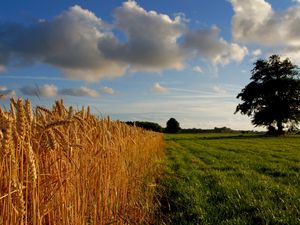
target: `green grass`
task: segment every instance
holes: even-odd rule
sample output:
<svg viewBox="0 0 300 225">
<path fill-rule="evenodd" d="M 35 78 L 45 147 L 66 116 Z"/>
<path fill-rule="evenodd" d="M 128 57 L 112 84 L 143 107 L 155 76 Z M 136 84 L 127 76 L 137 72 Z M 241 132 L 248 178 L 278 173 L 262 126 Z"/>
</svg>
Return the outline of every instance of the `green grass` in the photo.
<svg viewBox="0 0 300 225">
<path fill-rule="evenodd" d="M 166 135 L 167 151 L 166 173 L 162 183 L 164 193 L 161 199 L 161 210 L 166 224 L 207 224 L 212 225 L 235 224 L 251 224 L 255 225 L 264 224 L 284 224 L 289 225 L 300 224 L 300 136 L 266 137 L 251 135 L 217 134 L 179 134 L 175 135 Z"/>
</svg>

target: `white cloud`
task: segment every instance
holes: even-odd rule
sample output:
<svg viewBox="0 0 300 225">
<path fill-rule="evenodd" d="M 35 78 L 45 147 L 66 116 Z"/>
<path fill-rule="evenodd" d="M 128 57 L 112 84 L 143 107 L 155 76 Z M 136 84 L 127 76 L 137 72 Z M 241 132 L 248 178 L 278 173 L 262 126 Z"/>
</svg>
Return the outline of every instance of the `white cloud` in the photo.
<svg viewBox="0 0 300 225">
<path fill-rule="evenodd" d="M 146 11 L 134 1 L 128 1 L 123 3 L 123 5 L 114 11 L 115 24 L 116 28 L 122 31 L 128 37 L 128 42 L 122 43 L 114 37 L 107 38 L 99 41 L 99 49 L 107 57 L 119 61 L 125 62 L 129 64 L 132 71 L 160 71 L 163 69 L 182 69 L 185 57 L 182 52 L 176 40 L 182 35 L 185 30 L 185 25 L 180 15 L 172 19 L 167 15 L 158 13 L 154 11 Z"/>
<path fill-rule="evenodd" d="M 128 66 L 122 62 L 118 62 L 105 58 L 98 48 L 98 42 L 102 39 L 107 38 L 112 35 L 107 26 L 101 19 L 96 17 L 92 12 L 83 9 L 79 6 L 73 6 L 56 17 L 52 20 L 46 21 L 41 21 L 27 26 L 20 24 L 5 23 L 1 24 L 0 51 L 0 64 L 6 64 L 11 60 L 19 61 L 19 65 L 27 65 L 31 63 L 37 63 L 42 62 L 51 64 L 63 70 L 66 75 L 72 78 L 78 78 L 91 81 L 106 77 L 114 77 L 122 75 Z M 7 45 L 5 40 L 11 40 L 12 44 Z"/>
<path fill-rule="evenodd" d="M 245 0 L 230 0 L 232 4 L 235 13 L 232 20 L 232 32 L 235 39 L 236 40 L 242 43 L 252 43 L 273 49 L 268 51 L 274 54 L 279 54 L 285 57 L 289 57 L 295 63 L 300 63 L 300 10 L 299 1 L 294 1 L 298 4 L 294 4 L 285 10 L 277 11 L 272 8 L 271 4 L 264 0 L 255 0 L 251 1 Z M 258 57 L 256 56 L 251 59 L 253 61 Z"/>
<path fill-rule="evenodd" d="M 79 96 L 97 97 L 99 96 L 99 93 L 96 91 L 92 89 L 91 89 L 83 86 L 79 88 L 71 88 L 59 90 L 61 91 L 59 93 L 63 95 L 77 96 L 81 97 Z"/>
<path fill-rule="evenodd" d="M 215 65 L 220 65 L 218 64 L 225 65 L 230 63 L 233 61 L 237 62 L 241 62 L 244 58 L 248 51 L 246 47 L 243 47 L 235 43 L 230 43 L 225 40 L 219 36 L 220 30 L 214 26 L 209 29 L 193 31 L 186 34 L 183 45 L 186 50 L 194 52 L 197 55 L 211 62 Z"/>
<path fill-rule="evenodd" d="M 261 56 L 262 52 L 262 50 L 260 49 L 256 49 L 252 51 L 251 54 L 251 59 L 248 61 L 252 63 L 254 62 Z"/>
<path fill-rule="evenodd" d="M 195 66 L 195 68 L 194 66 L 192 70 L 197 73 L 203 73 L 203 69 L 199 66 Z"/>
<path fill-rule="evenodd" d="M 111 88 L 106 86 L 102 88 L 101 87 L 101 92 L 107 94 L 111 95 L 115 94 L 115 91 Z"/>
<path fill-rule="evenodd" d="M 4 86 L 0 86 L 0 91 L 6 91 L 7 89 L 8 88 Z"/>
<path fill-rule="evenodd" d="M 257 57 L 261 55 L 262 53 L 261 49 L 256 49 L 252 51 L 252 55 L 253 57 Z"/>
<path fill-rule="evenodd" d="M 35 86 L 24 86 L 19 90 L 24 94 L 30 96 L 38 96 L 49 97 L 53 97 L 57 95 L 57 88 L 55 85 L 51 84 L 43 84 L 45 85 Z"/>
<path fill-rule="evenodd" d="M 0 99 L 4 99 L 9 98 L 16 96 L 16 92 L 14 90 L 10 90 L 6 87 L 4 86 L 0 86 Z"/>
<path fill-rule="evenodd" d="M 300 46 L 298 47 L 292 48 L 288 48 L 284 50 L 281 51 L 281 54 L 282 58 L 290 58 L 292 62 L 296 64 L 300 64 Z"/>
<path fill-rule="evenodd" d="M 153 85 L 152 90 L 157 93 L 165 93 L 169 91 L 168 88 L 162 86 L 158 83 L 157 83 Z"/>
<path fill-rule="evenodd" d="M 54 85 L 50 85 L 46 84 L 44 85 L 40 87 L 39 86 L 39 91 L 42 95 L 43 96 L 51 97 L 56 96 L 57 92 L 57 87 Z"/>
<path fill-rule="evenodd" d="M 270 3 L 264 0 L 231 0 L 233 7 L 235 13 L 232 20 L 232 30 L 234 38 L 239 41 L 246 43 L 256 43 L 268 46 L 300 46 L 300 7 L 297 5 L 292 6 L 284 11 L 274 11 Z"/>
</svg>

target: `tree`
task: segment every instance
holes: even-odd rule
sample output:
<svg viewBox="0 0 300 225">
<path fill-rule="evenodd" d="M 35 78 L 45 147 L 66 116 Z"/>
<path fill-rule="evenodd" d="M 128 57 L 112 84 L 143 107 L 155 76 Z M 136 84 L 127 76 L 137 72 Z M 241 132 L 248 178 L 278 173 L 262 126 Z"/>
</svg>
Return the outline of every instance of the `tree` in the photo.
<svg viewBox="0 0 300 225">
<path fill-rule="evenodd" d="M 251 72 L 251 82 L 236 96 L 244 102 L 237 106 L 235 113 L 239 112 L 242 114 L 247 115 L 252 117 L 252 123 L 256 126 L 263 126 L 267 127 L 269 131 L 272 130 L 281 135 L 284 131 L 284 124 L 291 124 L 296 125 L 299 123 L 300 115 L 300 91 L 299 68 L 295 65 L 287 58 L 282 61 L 278 55 L 271 55 L 268 60 L 258 60 L 254 63 L 254 67 Z"/>
<path fill-rule="evenodd" d="M 166 125 L 166 129 L 164 130 L 168 133 L 176 133 L 181 129 L 179 123 L 176 119 L 172 118 L 171 118 L 167 121 Z"/>
</svg>

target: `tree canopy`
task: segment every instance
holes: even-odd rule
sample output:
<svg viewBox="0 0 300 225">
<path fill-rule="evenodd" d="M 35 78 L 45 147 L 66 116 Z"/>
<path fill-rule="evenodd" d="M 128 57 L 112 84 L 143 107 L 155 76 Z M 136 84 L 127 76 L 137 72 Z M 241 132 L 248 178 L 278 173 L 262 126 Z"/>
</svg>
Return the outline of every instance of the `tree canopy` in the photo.
<svg viewBox="0 0 300 225">
<path fill-rule="evenodd" d="M 171 118 L 167 121 L 166 125 L 165 132 L 170 133 L 176 133 L 181 129 L 179 123 L 176 119 L 172 118 Z"/>
<path fill-rule="evenodd" d="M 254 63 L 254 67 L 251 72 L 251 82 L 236 96 L 244 102 L 237 106 L 235 113 L 239 112 L 245 115 L 251 116 L 252 122 L 255 126 L 265 126 L 270 130 L 274 130 L 280 134 L 284 132 L 284 124 L 290 126 L 294 126 L 299 123 L 300 115 L 300 91 L 299 68 L 295 65 L 287 58 L 282 61 L 278 55 L 272 55 L 266 60 L 259 59 Z"/>
</svg>

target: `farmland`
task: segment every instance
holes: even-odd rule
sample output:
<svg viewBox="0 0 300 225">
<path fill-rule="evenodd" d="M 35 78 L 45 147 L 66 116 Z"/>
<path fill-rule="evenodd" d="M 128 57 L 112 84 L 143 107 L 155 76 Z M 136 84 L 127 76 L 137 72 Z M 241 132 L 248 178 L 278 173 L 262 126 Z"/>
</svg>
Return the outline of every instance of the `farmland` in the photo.
<svg viewBox="0 0 300 225">
<path fill-rule="evenodd" d="M 237 133 L 227 134 L 162 134 L 145 130 L 117 121 L 111 121 L 109 117 L 99 118 L 92 114 L 89 107 L 78 110 L 65 106 L 62 100 L 57 102 L 49 109 L 39 106 L 32 108 L 30 101 L 12 100 L 8 110 L 0 110 L 0 150 L 0 224 L 73 224 L 77 225 L 108 224 L 201 224 L 205 225 L 226 224 L 242 225 L 251 224 L 280 224 L 291 225 L 300 223 L 300 135 L 273 137 Z"/>
<path fill-rule="evenodd" d="M 162 217 L 166 224 L 208 224 L 212 225 L 219 224 L 284 224 L 289 225 L 300 224 L 300 136 L 267 137 L 251 135 L 227 134 L 178 134 L 166 136 L 167 152 L 167 165 L 165 177 L 162 181 L 163 191 L 161 198 L 161 209 L 163 213 Z"/>
</svg>

